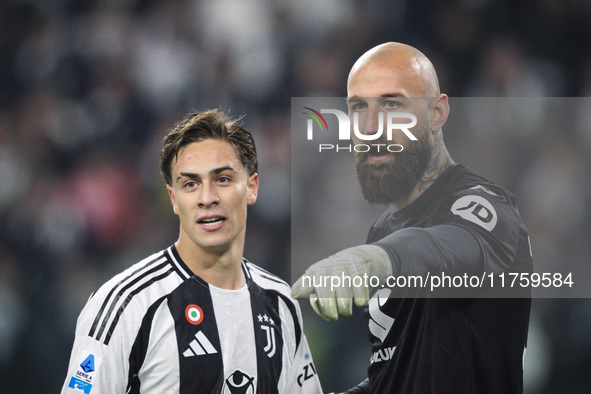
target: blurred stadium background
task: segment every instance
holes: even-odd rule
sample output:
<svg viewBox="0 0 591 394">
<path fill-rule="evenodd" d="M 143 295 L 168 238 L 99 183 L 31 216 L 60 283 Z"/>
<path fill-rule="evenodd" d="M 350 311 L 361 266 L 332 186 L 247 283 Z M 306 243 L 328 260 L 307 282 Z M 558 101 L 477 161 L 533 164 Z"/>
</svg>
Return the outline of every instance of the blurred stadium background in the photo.
<svg viewBox="0 0 591 394">
<path fill-rule="evenodd" d="M 58 393 L 64 379 L 77 315 L 91 292 L 115 273 L 175 241 L 179 230 L 158 171 L 159 144 L 167 129 L 188 111 L 219 107 L 241 116 L 255 135 L 260 157 L 261 191 L 259 200 L 249 214 L 246 257 L 289 281 L 290 239 L 290 97 L 295 96 L 346 96 L 345 79 L 354 60 L 368 48 L 385 41 L 401 41 L 417 46 L 435 62 L 444 91 L 451 96 L 582 97 L 591 96 L 591 2 L 583 0 L 458 0 L 454 1 L 268 0 L 3 0 L 0 4 L 0 388 L 3 393 Z M 455 158 L 517 194 L 523 216 L 533 241 L 535 259 L 543 264 L 586 263 L 591 252 L 591 180 L 591 123 L 588 116 L 576 133 L 569 127 L 540 128 L 518 136 L 502 130 L 459 137 L 452 133 L 446 144 Z M 587 299 L 535 299 L 526 369 L 526 394 L 588 393 L 591 386 L 591 302 Z M 312 314 L 307 302 L 303 304 L 306 330 L 325 390 L 342 390 L 362 379 L 370 356 L 361 313 L 331 326 Z"/>
</svg>

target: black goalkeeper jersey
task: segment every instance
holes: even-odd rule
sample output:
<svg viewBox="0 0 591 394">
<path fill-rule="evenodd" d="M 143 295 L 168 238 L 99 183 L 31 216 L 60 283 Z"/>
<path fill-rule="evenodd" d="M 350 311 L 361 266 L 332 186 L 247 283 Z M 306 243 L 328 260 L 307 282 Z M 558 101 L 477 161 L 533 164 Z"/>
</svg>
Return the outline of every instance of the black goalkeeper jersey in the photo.
<svg viewBox="0 0 591 394">
<path fill-rule="evenodd" d="M 380 289 L 372 298 L 366 311 L 373 351 L 368 372 L 368 381 L 363 384 L 371 393 L 440 394 L 504 394 L 523 393 L 523 363 L 525 355 L 531 300 L 531 288 L 516 289 L 511 297 L 440 298 L 428 288 Z M 461 275 L 465 273 L 478 276 L 508 272 L 532 272 L 532 261 L 529 237 L 516 207 L 514 196 L 506 190 L 477 175 L 462 165 L 456 164 L 447 169 L 417 200 L 398 212 L 388 210 L 372 225 L 367 242 L 381 246 L 388 252 L 393 264 L 393 276 L 407 275 Z"/>
</svg>

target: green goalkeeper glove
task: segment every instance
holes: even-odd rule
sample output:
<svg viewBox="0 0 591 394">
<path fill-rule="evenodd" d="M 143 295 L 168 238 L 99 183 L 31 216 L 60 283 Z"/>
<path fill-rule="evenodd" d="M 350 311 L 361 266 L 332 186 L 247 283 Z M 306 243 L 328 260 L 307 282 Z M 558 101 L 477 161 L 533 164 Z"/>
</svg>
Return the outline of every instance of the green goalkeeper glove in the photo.
<svg viewBox="0 0 591 394">
<path fill-rule="evenodd" d="M 349 317 L 352 313 L 352 299 L 359 308 L 369 303 L 369 284 L 380 286 L 385 283 L 387 277 L 392 275 L 392 266 L 389 256 L 385 250 L 378 246 L 372 245 L 361 245 L 343 250 L 331 256 L 312 265 L 306 270 L 305 274 L 296 281 L 292 288 L 292 295 L 295 299 L 310 296 L 310 302 L 315 312 L 328 321 L 335 321 L 340 317 Z"/>
</svg>

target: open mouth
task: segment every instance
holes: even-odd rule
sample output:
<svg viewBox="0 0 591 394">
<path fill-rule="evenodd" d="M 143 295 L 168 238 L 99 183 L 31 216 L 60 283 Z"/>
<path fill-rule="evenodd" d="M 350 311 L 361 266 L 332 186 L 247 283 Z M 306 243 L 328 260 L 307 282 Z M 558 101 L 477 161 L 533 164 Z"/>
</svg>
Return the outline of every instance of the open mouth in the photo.
<svg viewBox="0 0 591 394">
<path fill-rule="evenodd" d="M 225 221 L 226 220 L 225 218 L 220 216 L 215 216 L 217 217 L 212 217 L 204 218 L 199 220 L 198 223 L 206 227 L 214 227 L 219 225 Z"/>
</svg>

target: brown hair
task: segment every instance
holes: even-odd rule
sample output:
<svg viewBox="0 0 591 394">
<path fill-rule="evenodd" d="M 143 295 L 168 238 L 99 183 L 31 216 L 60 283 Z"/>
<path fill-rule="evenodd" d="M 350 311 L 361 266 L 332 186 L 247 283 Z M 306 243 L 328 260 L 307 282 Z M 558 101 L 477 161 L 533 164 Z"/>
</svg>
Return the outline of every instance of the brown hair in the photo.
<svg viewBox="0 0 591 394">
<path fill-rule="evenodd" d="M 256 172 L 258 167 L 255 143 L 251 133 L 238 120 L 232 120 L 219 110 L 209 110 L 201 113 L 195 112 L 187 115 L 171 129 L 164 139 L 160 159 L 160 170 L 167 184 L 172 185 L 171 163 L 177 157 L 181 148 L 191 143 L 211 139 L 216 139 L 229 142 L 234 148 L 242 164 L 250 176 Z"/>
</svg>

